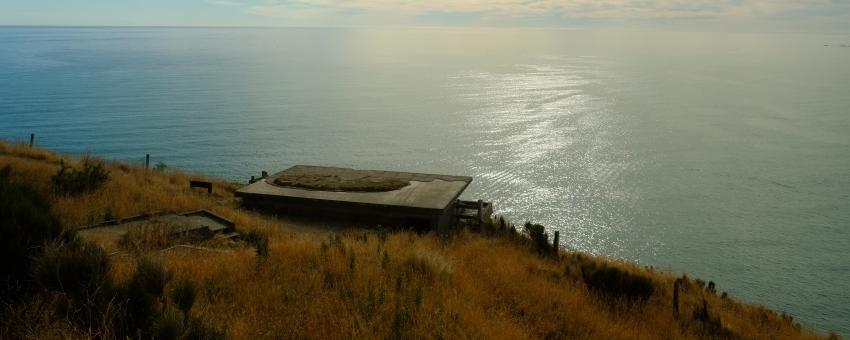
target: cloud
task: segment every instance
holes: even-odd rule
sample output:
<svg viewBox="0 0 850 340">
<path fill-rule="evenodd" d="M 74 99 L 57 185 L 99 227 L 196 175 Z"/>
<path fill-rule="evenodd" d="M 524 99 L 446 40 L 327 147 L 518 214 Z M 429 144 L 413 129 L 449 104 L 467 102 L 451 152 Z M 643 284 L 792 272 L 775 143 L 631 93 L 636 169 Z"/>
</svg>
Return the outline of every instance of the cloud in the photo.
<svg viewBox="0 0 850 340">
<path fill-rule="evenodd" d="M 241 6 L 245 4 L 243 3 L 238 1 L 230 0 L 206 0 L 207 3 L 215 5 L 232 6 Z"/>
<path fill-rule="evenodd" d="M 390 21 L 409 22 L 425 16 L 433 17 L 442 14 L 447 16 L 460 14 L 472 21 L 481 23 L 505 21 L 512 22 L 532 22 L 543 20 L 563 19 L 607 21 L 614 20 L 644 20 L 701 18 L 708 19 L 766 19 L 783 16 L 824 15 L 838 11 L 845 14 L 850 13 L 850 4 L 829 0 L 530 0 L 428 0 L 424 1 L 406 0 L 265 0 L 250 2 L 243 0 L 207 0 L 214 3 L 243 6 L 248 13 L 259 16 L 284 19 L 295 22 L 323 24 L 333 23 L 384 22 Z"/>
</svg>

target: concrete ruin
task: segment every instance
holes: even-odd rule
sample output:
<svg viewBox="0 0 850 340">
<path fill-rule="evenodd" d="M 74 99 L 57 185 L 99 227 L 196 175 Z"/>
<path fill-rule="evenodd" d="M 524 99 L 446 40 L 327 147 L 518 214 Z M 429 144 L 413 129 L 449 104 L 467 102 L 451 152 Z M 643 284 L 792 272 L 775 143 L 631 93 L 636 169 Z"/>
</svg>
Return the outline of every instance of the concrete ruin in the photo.
<svg viewBox="0 0 850 340">
<path fill-rule="evenodd" d="M 232 238 L 237 236 L 234 223 L 207 210 L 199 210 L 178 214 L 164 213 L 139 215 L 122 219 L 112 220 L 75 229 L 77 236 L 86 239 L 96 239 L 117 244 L 134 228 L 139 228 L 150 225 L 155 225 L 162 228 L 167 235 L 172 237 L 189 236 L 195 239 L 208 239 L 218 235 Z"/>
</svg>

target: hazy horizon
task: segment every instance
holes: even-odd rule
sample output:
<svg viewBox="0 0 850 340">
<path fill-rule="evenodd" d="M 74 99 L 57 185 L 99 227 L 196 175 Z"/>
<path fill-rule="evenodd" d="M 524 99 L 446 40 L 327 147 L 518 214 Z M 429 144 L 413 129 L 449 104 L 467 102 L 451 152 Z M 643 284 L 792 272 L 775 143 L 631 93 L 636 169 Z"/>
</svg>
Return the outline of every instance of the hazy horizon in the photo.
<svg viewBox="0 0 850 340">
<path fill-rule="evenodd" d="M 545 28 L 655 30 L 743 32 L 850 32 L 850 3 L 819 0 L 797 1 L 771 0 L 715 1 L 623 0 L 595 1 L 578 0 L 560 1 L 541 0 L 531 1 L 505 0 L 494 2 L 472 0 L 456 1 L 403 2 L 370 0 L 345 1 L 333 0 L 202 0 L 171 2 L 162 0 L 129 2 L 93 1 L 85 5 L 44 0 L 28 1 L 12 0 L 1 6 L 0 26 L 149 27 L 367 27 L 434 27 Z"/>
<path fill-rule="evenodd" d="M 290 26 L 282 25 L 275 26 L 247 25 L 235 25 L 231 26 L 221 25 L 114 25 L 32 24 L 0 24 L 0 28 L 106 28 L 148 28 L 155 29 L 159 28 L 166 29 L 267 29 L 271 30 L 278 29 L 337 29 L 430 29 L 437 30 L 441 29 L 478 30 L 530 30 L 553 31 L 588 31 L 642 33 L 708 33 L 737 34 L 798 34 L 839 35 L 843 36 L 850 33 L 850 28 L 846 31 L 766 30 L 760 31 L 756 30 L 748 31 L 744 30 L 738 31 L 719 31 L 707 29 L 672 29 L 657 27 L 596 27 L 592 26 L 582 27 L 550 26 L 454 26 L 447 25 L 443 26 L 416 26 L 412 25 L 406 26 L 401 25 L 397 26 L 335 25 L 318 25 L 314 26 L 304 25 L 294 25 Z"/>
</svg>

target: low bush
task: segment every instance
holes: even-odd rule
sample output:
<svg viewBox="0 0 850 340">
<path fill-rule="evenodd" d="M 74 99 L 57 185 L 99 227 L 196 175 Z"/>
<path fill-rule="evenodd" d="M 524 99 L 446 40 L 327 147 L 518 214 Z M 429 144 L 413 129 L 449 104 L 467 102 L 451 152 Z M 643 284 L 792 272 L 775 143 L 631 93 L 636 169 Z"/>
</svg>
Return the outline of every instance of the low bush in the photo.
<svg viewBox="0 0 850 340">
<path fill-rule="evenodd" d="M 200 321 L 189 318 L 189 312 L 196 298 L 197 290 L 191 281 L 185 280 L 178 282 L 169 293 L 172 304 L 163 299 L 166 285 L 171 276 L 161 263 L 147 258 L 139 258 L 135 273 L 123 286 L 115 285 L 109 274 L 110 260 L 104 250 L 96 245 L 74 239 L 66 243 L 57 242 L 46 249 L 33 265 L 33 276 L 37 285 L 45 291 L 57 291 L 65 302 L 54 306 L 62 311 L 73 324 L 96 334 L 107 334 L 118 337 L 168 339 L 224 339 L 224 333 L 207 327 Z"/>
<path fill-rule="evenodd" d="M 631 273 L 627 271 L 613 266 L 601 265 L 597 265 L 594 263 L 586 263 L 581 268 L 582 276 L 587 286 L 606 295 L 614 297 L 624 297 L 631 300 L 645 301 L 651 296 L 655 289 L 654 283 L 650 278 L 643 275 Z"/>
<path fill-rule="evenodd" d="M 85 301 L 91 298 L 99 292 L 112 288 L 111 280 L 109 275 L 110 261 L 104 250 L 98 246 L 90 243 L 74 240 L 68 243 L 58 244 L 48 247 L 44 254 L 35 261 L 33 268 L 33 275 L 37 283 L 43 288 L 49 290 L 63 292 L 73 299 L 80 301 Z"/>
<path fill-rule="evenodd" d="M 164 340 L 174 340 L 181 339 L 186 332 L 184 320 L 181 314 L 181 312 L 172 307 L 171 308 L 167 308 L 155 318 L 152 324 L 151 334 L 153 339 Z"/>
<path fill-rule="evenodd" d="M 0 219 L 0 257 L 4 263 L 0 270 L 0 300 L 9 302 L 10 300 L 25 297 L 24 291 L 31 290 L 30 277 L 32 259 L 38 256 L 44 249 L 45 244 L 58 237 L 62 229 L 58 219 L 50 212 L 50 204 L 39 192 L 28 186 L 11 180 L 10 175 L 11 171 L 9 167 L 5 167 L 0 172 Z"/>
<path fill-rule="evenodd" d="M 65 310 L 68 319 L 83 329 L 100 329 L 105 334 L 112 334 L 113 325 L 117 318 L 115 312 L 117 292 L 110 277 L 110 261 L 104 250 L 97 245 L 73 239 L 69 242 L 57 242 L 46 249 L 42 256 L 35 260 L 33 266 L 33 276 L 38 286 L 45 291 L 59 292 L 64 302 L 57 307 Z"/>
<path fill-rule="evenodd" d="M 74 195 L 95 190 L 104 184 L 109 178 L 109 173 L 106 169 L 102 161 L 88 157 L 84 157 L 82 163 L 82 169 L 77 169 L 65 164 L 64 160 L 60 160 L 60 168 L 57 172 L 51 179 L 55 191 L 61 194 Z"/>
<path fill-rule="evenodd" d="M 165 172 L 167 170 L 168 166 L 168 165 L 161 161 L 154 166 L 154 170 L 161 172 Z"/>
<path fill-rule="evenodd" d="M 222 331 L 218 329 L 211 327 L 197 319 L 193 318 L 194 319 L 190 319 L 187 326 L 188 330 L 183 339 L 190 340 L 222 340 L 227 339 L 226 334 Z"/>
<path fill-rule="evenodd" d="M 706 338 L 717 339 L 731 339 L 736 338 L 731 330 L 727 329 L 723 324 L 718 315 L 714 315 L 710 310 L 707 301 L 703 299 L 702 305 L 696 308 L 693 313 L 693 319 L 696 323 L 700 333 Z"/>
<path fill-rule="evenodd" d="M 194 283 L 185 279 L 177 282 L 168 293 L 171 303 L 164 299 L 166 285 L 171 280 L 171 273 L 165 268 L 161 262 L 146 258 L 139 258 L 136 271 L 124 289 L 124 296 L 126 315 L 124 329 L 125 334 L 136 335 L 140 334 L 144 337 L 150 337 L 156 339 L 221 339 L 226 338 L 222 332 L 208 327 L 199 320 L 189 317 L 189 312 L 194 304 L 197 294 L 197 289 Z"/>
<path fill-rule="evenodd" d="M 548 240 L 548 235 L 545 231 L 545 227 L 539 224 L 533 224 L 530 222 L 526 222 L 524 226 L 524 231 L 529 237 L 531 241 L 532 248 L 541 255 L 546 256 L 550 255 L 553 251 L 553 247 Z"/>
<path fill-rule="evenodd" d="M 166 285 L 170 279 L 171 275 L 160 262 L 148 258 L 142 257 L 137 262 L 136 271 L 130 282 L 131 285 L 137 285 L 140 290 L 147 294 L 158 298 L 163 296 Z"/>
<path fill-rule="evenodd" d="M 192 281 L 184 279 L 176 283 L 170 292 L 169 296 L 174 303 L 184 314 L 184 319 L 188 320 L 190 311 L 195 301 L 197 293 L 196 287 Z"/>
<path fill-rule="evenodd" d="M 123 288 L 123 301 L 125 305 L 127 317 L 125 320 L 124 328 L 130 333 L 137 332 L 144 332 L 150 330 L 153 322 L 161 310 L 160 302 L 164 294 L 164 290 L 167 283 L 170 278 L 170 274 L 161 263 L 147 258 L 140 258 L 137 262 L 136 271 Z"/>
<path fill-rule="evenodd" d="M 257 255 L 261 257 L 267 257 L 269 250 L 268 245 L 269 243 L 268 236 L 260 232 L 252 230 L 243 235 L 244 241 L 256 249 Z"/>
</svg>

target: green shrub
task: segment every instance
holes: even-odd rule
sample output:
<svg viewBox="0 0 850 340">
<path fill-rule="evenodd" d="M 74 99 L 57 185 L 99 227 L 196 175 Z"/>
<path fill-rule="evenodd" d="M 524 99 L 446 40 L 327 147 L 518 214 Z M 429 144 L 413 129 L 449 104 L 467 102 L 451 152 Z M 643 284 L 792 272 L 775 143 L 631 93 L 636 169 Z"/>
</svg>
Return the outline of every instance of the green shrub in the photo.
<svg viewBox="0 0 850 340">
<path fill-rule="evenodd" d="M 616 267 L 603 265 L 599 266 L 592 263 L 586 263 L 581 269 L 584 282 L 591 288 L 597 291 L 613 297 L 623 297 L 633 300 L 645 301 L 651 296 L 655 289 L 653 281 L 648 277 L 638 274 L 634 274 Z"/>
<path fill-rule="evenodd" d="M 173 304 L 162 305 L 165 287 L 171 276 L 161 263 L 147 258 L 139 258 L 135 272 L 125 285 L 118 287 L 112 282 L 110 274 L 110 259 L 103 249 L 94 244 L 73 239 L 67 242 L 54 242 L 33 262 L 32 276 L 39 287 L 45 290 L 61 292 L 66 298 L 63 308 L 72 322 L 82 329 L 88 329 L 95 334 L 106 334 L 121 338 L 185 339 L 224 339 L 224 334 L 190 318 L 188 314 L 196 299 L 197 289 L 191 281 L 182 280 L 175 285 L 168 294 Z"/>
<path fill-rule="evenodd" d="M 146 332 L 151 329 L 153 322 L 158 315 L 159 303 L 163 297 L 164 287 L 170 278 L 170 274 L 166 270 L 161 263 L 145 258 L 140 258 L 137 263 L 136 271 L 123 288 L 123 296 L 122 300 L 125 306 L 127 316 L 124 321 L 125 331 L 129 334 L 133 334 L 139 332 Z"/>
<path fill-rule="evenodd" d="M 160 262 L 152 260 L 148 258 L 140 258 L 137 263 L 136 272 L 131 280 L 131 284 L 135 284 L 139 286 L 143 292 L 154 297 L 163 297 L 165 287 L 170 278 L 170 274 Z"/>
<path fill-rule="evenodd" d="M 261 257 L 266 257 L 269 251 L 268 244 L 269 243 L 267 235 L 257 231 L 251 230 L 243 236 L 244 241 L 256 249 L 257 255 Z"/>
<path fill-rule="evenodd" d="M 702 305 L 696 308 L 693 313 L 693 319 L 698 326 L 699 332 L 703 334 L 705 338 L 718 339 L 732 339 L 736 338 L 732 331 L 723 326 L 719 316 L 713 314 L 710 310 L 707 301 L 703 298 Z"/>
<path fill-rule="evenodd" d="M 186 330 L 183 317 L 179 311 L 171 307 L 172 308 L 167 308 L 155 318 L 152 324 L 151 334 L 153 339 L 164 340 L 174 340 L 181 339 Z"/>
<path fill-rule="evenodd" d="M 30 276 L 32 259 L 37 257 L 44 249 L 44 245 L 59 236 L 62 228 L 58 220 L 50 211 L 50 206 L 48 202 L 39 192 L 28 186 L 15 182 L 10 179 L 11 170 L 8 166 L 0 170 L 0 235 L 0 257 L 4 263 L 0 270 L 0 300 L 5 301 L 23 298 L 25 291 L 31 291 Z"/>
<path fill-rule="evenodd" d="M 152 324 L 150 334 L 152 339 L 163 340 L 174 340 L 178 339 L 195 340 L 210 340 L 227 339 L 226 335 L 222 332 L 206 325 L 200 320 L 195 318 L 189 319 L 184 319 L 179 311 L 172 307 L 166 307 L 163 312 L 156 316 Z"/>
<path fill-rule="evenodd" d="M 208 326 L 199 320 L 194 318 L 189 320 L 188 327 L 188 331 L 184 339 L 189 340 L 223 340 L 227 338 L 225 333 L 217 329 Z"/>
<path fill-rule="evenodd" d="M 105 168 L 103 162 L 89 157 L 84 157 L 81 170 L 64 164 L 64 160 L 60 160 L 60 168 L 56 174 L 51 179 L 55 191 L 62 194 L 74 195 L 95 190 L 105 183 L 109 177 L 109 173 Z"/>
<path fill-rule="evenodd" d="M 110 274 L 110 260 L 104 250 L 97 245 L 76 240 L 70 242 L 51 246 L 46 249 L 43 255 L 36 259 L 33 268 L 33 276 L 40 287 L 49 290 L 63 292 L 77 302 L 84 302 L 92 300 L 99 293 L 111 291 L 112 285 Z"/>
<path fill-rule="evenodd" d="M 537 224 L 533 224 L 530 222 L 526 222 L 524 226 L 524 231 L 529 237 L 531 241 L 532 248 L 541 255 L 546 256 L 551 254 L 553 250 L 552 246 L 548 240 L 548 235 L 545 231 L 545 227 L 541 225 Z"/>
<path fill-rule="evenodd" d="M 96 245 L 74 239 L 65 243 L 57 242 L 46 249 L 43 255 L 36 259 L 33 265 L 33 275 L 38 287 L 48 291 L 54 291 L 63 293 L 63 308 L 69 319 L 83 329 L 99 329 L 102 334 L 114 334 L 112 330 L 118 318 L 119 302 L 118 295 L 109 274 L 110 266 L 110 261 L 104 250 Z"/>
<path fill-rule="evenodd" d="M 171 299 L 184 314 L 184 319 L 188 320 L 190 311 L 195 301 L 197 293 L 196 287 L 192 281 L 185 279 L 178 281 L 172 289 L 169 295 Z"/>
<path fill-rule="evenodd" d="M 161 161 L 160 161 L 154 166 L 154 170 L 158 171 L 159 172 L 164 172 L 167 170 L 168 166 L 168 165 Z"/>
</svg>

